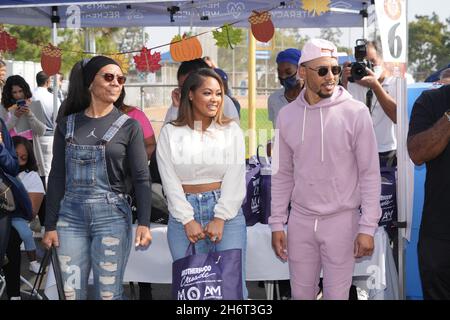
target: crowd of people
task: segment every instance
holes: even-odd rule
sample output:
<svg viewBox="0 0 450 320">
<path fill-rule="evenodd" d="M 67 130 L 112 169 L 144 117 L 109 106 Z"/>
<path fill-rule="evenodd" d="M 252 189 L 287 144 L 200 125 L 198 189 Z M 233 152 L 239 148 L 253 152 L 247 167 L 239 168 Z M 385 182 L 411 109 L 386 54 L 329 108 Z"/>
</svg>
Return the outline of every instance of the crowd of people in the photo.
<svg viewBox="0 0 450 320">
<path fill-rule="evenodd" d="M 208 57 L 182 62 L 177 73 L 178 86 L 171 93 L 172 100 L 157 142 L 151 123 L 143 111 L 124 103 L 126 76 L 118 63 L 110 57 L 97 56 L 76 62 L 71 71 L 67 96 L 57 90 L 58 117 L 54 120 L 54 104 L 50 77 L 41 71 L 36 76 L 37 87 L 32 93 L 28 83 L 19 75 L 6 76 L 6 64 L 0 60 L 0 177 L 6 184 L 21 185 L 23 189 L 13 188 L 16 204 L 19 190 L 26 190 L 29 211 L 18 205 L 11 211 L 5 206 L 0 207 L 0 267 L 5 273 L 8 299 L 20 299 L 20 246 L 23 241 L 31 272 L 37 273 L 40 268 L 29 220 L 39 217 L 45 227 L 42 243 L 45 248 L 56 247 L 60 265 L 65 298 L 69 300 L 88 299 L 88 275 L 93 271 L 95 299 L 122 299 L 124 274 L 131 248 L 151 246 L 152 178 L 160 177 L 169 214 L 167 235 L 170 252 L 174 261 L 184 257 L 191 243 L 198 253 L 207 253 L 214 244 L 217 250 L 241 249 L 243 299 L 247 299 L 245 260 L 247 247 L 246 221 L 241 208 L 246 194 L 246 162 L 244 135 L 240 127 L 240 106 L 228 86 L 228 75 Z M 395 79 L 385 67 L 377 42 L 367 43 L 367 59 L 373 66 L 361 80 L 351 80 L 351 63 L 338 64 L 338 50 L 332 42 L 321 39 L 311 39 L 300 49 L 290 48 L 278 53 L 276 60 L 280 88 L 268 97 L 268 116 L 278 133 L 269 144 L 275 169 L 271 183 L 271 215 L 269 219 L 274 254 L 289 264 L 290 280 L 283 285 L 289 298 L 314 300 L 321 289 L 323 299 L 349 299 L 355 260 L 374 253 L 374 236 L 380 219 L 381 167 L 396 167 L 396 130 L 397 112 Z M 450 179 L 450 125 L 448 69 L 441 73 L 442 88 L 424 93 L 416 102 L 411 118 L 408 147 L 411 158 L 417 164 L 428 164 L 424 212 L 419 243 L 419 263 L 425 299 L 450 298 L 448 256 L 440 254 L 449 248 L 450 233 L 449 206 L 445 199 Z M 140 283 L 140 297 L 151 297 L 151 284 Z M 131 226 L 135 219 L 137 225 L 134 239 Z M 151 165 L 158 169 L 151 174 Z"/>
</svg>

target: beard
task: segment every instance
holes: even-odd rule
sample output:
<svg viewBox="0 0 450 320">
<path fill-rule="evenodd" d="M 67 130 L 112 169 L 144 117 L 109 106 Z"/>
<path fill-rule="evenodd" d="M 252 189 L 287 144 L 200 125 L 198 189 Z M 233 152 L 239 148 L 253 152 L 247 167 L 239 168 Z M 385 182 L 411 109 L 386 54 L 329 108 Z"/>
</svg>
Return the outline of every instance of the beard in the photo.
<svg viewBox="0 0 450 320">
<path fill-rule="evenodd" d="M 325 94 L 323 93 L 319 90 L 316 94 L 321 98 L 324 99 L 329 98 L 331 97 L 333 93 L 329 94 Z"/>
</svg>

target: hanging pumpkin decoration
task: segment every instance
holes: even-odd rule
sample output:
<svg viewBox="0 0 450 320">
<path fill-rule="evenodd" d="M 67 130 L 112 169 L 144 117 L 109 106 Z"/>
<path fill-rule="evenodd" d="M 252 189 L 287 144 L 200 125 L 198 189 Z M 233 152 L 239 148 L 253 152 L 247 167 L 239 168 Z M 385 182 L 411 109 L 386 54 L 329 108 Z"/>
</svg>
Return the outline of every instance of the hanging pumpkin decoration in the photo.
<svg viewBox="0 0 450 320">
<path fill-rule="evenodd" d="M 43 48 L 41 56 L 41 66 L 44 72 L 49 76 L 57 74 L 59 72 L 61 65 L 61 49 L 49 43 L 48 45 Z"/>
<path fill-rule="evenodd" d="M 329 11 L 330 1 L 331 0 L 302 0 L 302 8 L 303 10 L 309 12 L 307 13 L 312 13 L 318 16 L 319 16 L 324 13 Z"/>
<path fill-rule="evenodd" d="M 252 33 L 256 40 L 263 42 L 267 42 L 271 40 L 274 34 L 275 30 L 274 26 L 272 22 L 270 13 L 266 11 L 262 12 L 253 11 L 252 15 L 248 18 L 249 23 L 250 21 Z"/>
<path fill-rule="evenodd" d="M 123 73 L 126 74 L 128 73 L 129 65 L 129 61 L 128 57 L 124 54 L 115 53 L 107 56 L 114 60 L 118 63 Z"/>
<path fill-rule="evenodd" d="M 136 69 L 141 72 L 149 72 L 154 73 L 159 70 L 162 66 L 158 63 L 161 61 L 161 57 L 160 52 L 156 52 L 153 54 L 151 54 L 151 50 L 146 48 L 147 47 L 143 47 L 141 50 L 140 55 L 137 55 L 133 57 L 134 60 L 136 65 Z"/>
<path fill-rule="evenodd" d="M 183 36 L 177 35 L 172 39 L 170 46 L 170 52 L 173 60 L 179 62 L 188 61 L 203 57 L 202 56 L 202 48 L 200 42 L 196 36 L 187 38 L 185 33 Z"/>
<path fill-rule="evenodd" d="M 16 38 L 11 36 L 8 32 L 4 31 L 0 31 L 0 51 L 15 51 L 17 48 L 17 40 Z"/>
</svg>

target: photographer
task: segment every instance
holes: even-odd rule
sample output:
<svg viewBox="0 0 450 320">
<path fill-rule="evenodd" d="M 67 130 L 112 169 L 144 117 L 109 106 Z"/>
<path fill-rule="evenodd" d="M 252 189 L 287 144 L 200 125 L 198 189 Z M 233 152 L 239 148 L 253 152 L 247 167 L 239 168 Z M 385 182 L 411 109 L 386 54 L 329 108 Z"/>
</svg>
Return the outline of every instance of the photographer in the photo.
<svg viewBox="0 0 450 320">
<path fill-rule="evenodd" d="M 388 164 L 396 165 L 396 155 L 397 141 L 395 129 L 397 108 L 396 101 L 396 95 L 397 95 L 395 78 L 389 72 L 383 68 L 383 61 L 379 45 L 372 41 L 359 45 L 360 41 L 359 39 L 355 48 L 355 57 L 357 62 L 366 64 L 365 72 L 361 72 L 361 69 L 355 68 L 355 64 L 349 62 L 345 62 L 342 77 L 342 84 L 350 93 L 356 99 L 366 104 L 370 111 L 376 136 L 380 163 L 380 167 L 384 167 Z M 356 67 L 361 67 L 357 64 Z"/>
</svg>

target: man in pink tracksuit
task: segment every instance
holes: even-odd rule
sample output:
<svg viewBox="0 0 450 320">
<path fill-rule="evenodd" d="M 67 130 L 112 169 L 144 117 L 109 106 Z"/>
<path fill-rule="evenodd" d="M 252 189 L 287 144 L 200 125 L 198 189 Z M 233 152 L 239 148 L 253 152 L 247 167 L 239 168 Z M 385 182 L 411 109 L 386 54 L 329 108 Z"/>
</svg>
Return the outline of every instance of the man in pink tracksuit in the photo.
<svg viewBox="0 0 450 320">
<path fill-rule="evenodd" d="M 272 197 L 271 216 L 268 220 L 272 230 L 272 245 L 277 256 L 289 263 L 293 299 L 316 299 L 320 274 L 323 269 L 323 299 L 348 299 L 356 257 L 371 256 L 374 248 L 373 237 L 381 215 L 380 200 L 380 178 L 377 145 L 369 110 L 364 104 L 353 99 L 347 91 L 338 85 L 341 69 L 337 61 L 337 49 L 331 42 L 320 39 L 312 39 L 304 45 L 299 63 L 299 75 L 305 82 L 305 88 L 295 100 L 280 111 L 276 127 L 280 134 L 276 138 L 273 158 Z M 283 226 L 287 223 L 289 202 L 291 207 L 287 232 L 287 242 Z"/>
</svg>

